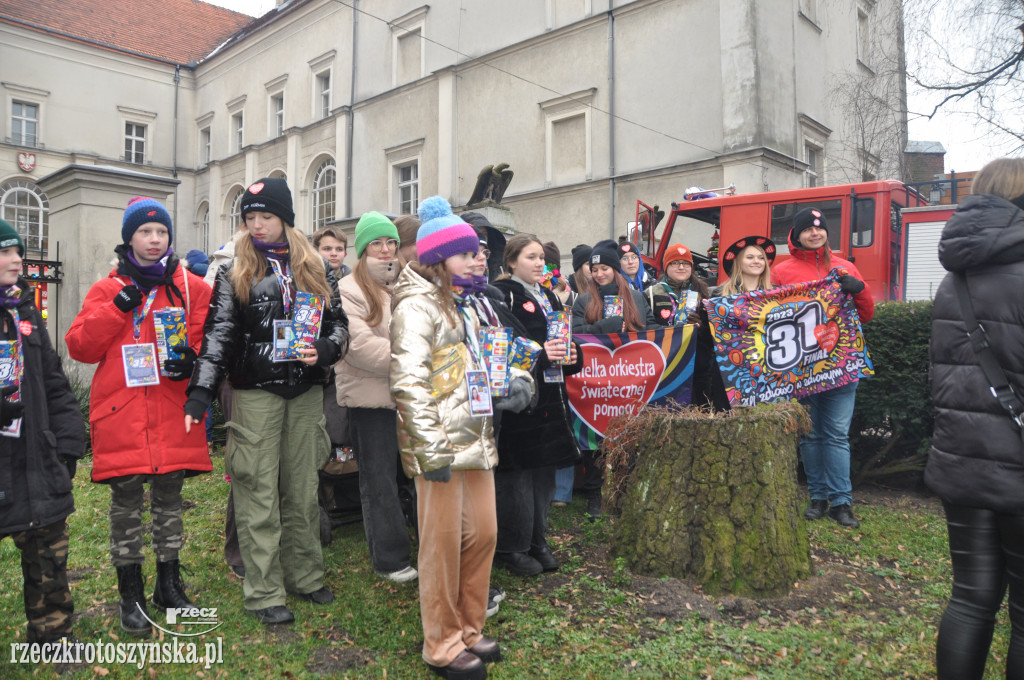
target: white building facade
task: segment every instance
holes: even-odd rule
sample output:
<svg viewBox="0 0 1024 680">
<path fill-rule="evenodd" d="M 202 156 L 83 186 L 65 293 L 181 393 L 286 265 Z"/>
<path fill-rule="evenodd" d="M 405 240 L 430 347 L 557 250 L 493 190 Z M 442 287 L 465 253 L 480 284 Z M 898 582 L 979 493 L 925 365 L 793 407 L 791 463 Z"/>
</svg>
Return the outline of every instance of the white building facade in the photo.
<svg viewBox="0 0 1024 680">
<path fill-rule="evenodd" d="M 667 206 L 692 185 L 749 192 L 898 176 L 906 132 L 906 99 L 902 81 L 902 32 L 898 0 L 717 0 L 537 0 L 533 2 L 452 2 L 291 0 L 234 34 L 193 64 L 162 61 L 30 29 L 0 14 L 0 86 L 7 114 L 0 122 L 0 215 L 26 232 L 30 253 L 55 259 L 56 240 L 76 243 L 74 257 L 90 259 L 75 274 L 89 280 L 61 287 L 62 308 L 76 310 L 82 295 L 69 293 L 104 274 L 119 233 L 120 197 L 111 193 L 102 224 L 86 224 L 83 210 L 68 212 L 62 225 L 39 181 L 70 166 L 99 166 L 173 179 L 163 196 L 176 220 L 175 248 L 213 250 L 229 238 L 238 218 L 238 199 L 246 185 L 263 176 L 285 176 L 294 194 L 297 227 L 308 233 L 330 221 L 351 229 L 362 212 L 413 213 L 420 198 L 440 193 L 458 208 L 468 202 L 481 167 L 506 162 L 516 174 L 502 202 L 513 211 L 517 228 L 557 242 L 566 256 L 572 246 L 622 234 L 638 199 Z M 711 233 L 691 236 L 695 250 L 707 248 Z M 19 156 L 35 155 L 33 169 L 18 167 Z M 860 91 L 882 92 L 870 107 Z M 66 312 L 60 322 L 61 334 L 74 313 Z M 71 0 L 70 7 L 100 0 Z"/>
</svg>

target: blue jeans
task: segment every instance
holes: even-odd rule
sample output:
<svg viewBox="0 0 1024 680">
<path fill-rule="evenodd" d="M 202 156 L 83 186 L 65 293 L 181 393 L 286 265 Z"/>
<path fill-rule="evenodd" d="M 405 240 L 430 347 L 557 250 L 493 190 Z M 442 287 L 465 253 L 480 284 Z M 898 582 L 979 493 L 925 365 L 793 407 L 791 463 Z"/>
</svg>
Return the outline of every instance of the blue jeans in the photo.
<svg viewBox="0 0 1024 680">
<path fill-rule="evenodd" d="M 848 434 L 854 410 L 857 383 L 855 382 L 838 388 L 815 394 L 799 401 L 808 408 L 813 430 L 800 440 L 800 452 L 808 482 L 811 500 L 828 500 L 831 506 L 851 504 L 850 453 Z"/>
<path fill-rule="evenodd" d="M 554 500 L 569 503 L 572 499 L 572 495 L 575 477 L 575 466 L 571 465 L 566 467 L 557 469 L 555 474 L 556 484 Z"/>
</svg>

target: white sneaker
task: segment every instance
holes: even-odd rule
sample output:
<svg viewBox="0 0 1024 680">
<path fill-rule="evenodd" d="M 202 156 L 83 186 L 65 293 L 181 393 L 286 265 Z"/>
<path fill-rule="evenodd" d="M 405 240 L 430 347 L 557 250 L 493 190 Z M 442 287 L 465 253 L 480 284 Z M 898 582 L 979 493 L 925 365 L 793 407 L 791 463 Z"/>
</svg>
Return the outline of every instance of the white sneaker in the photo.
<svg viewBox="0 0 1024 680">
<path fill-rule="evenodd" d="M 385 573 L 377 572 L 379 576 L 396 583 L 404 583 L 414 580 L 418 577 L 418 573 L 416 569 L 408 566 L 400 570 L 389 573 Z"/>
</svg>

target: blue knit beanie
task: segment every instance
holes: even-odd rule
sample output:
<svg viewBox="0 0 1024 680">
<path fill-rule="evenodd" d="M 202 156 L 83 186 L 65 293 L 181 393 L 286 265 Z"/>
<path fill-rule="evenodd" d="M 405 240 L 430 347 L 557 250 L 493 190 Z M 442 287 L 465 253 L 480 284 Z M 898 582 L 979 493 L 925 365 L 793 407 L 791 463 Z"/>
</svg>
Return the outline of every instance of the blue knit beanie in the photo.
<svg viewBox="0 0 1024 680">
<path fill-rule="evenodd" d="M 171 216 L 165 207 L 153 198 L 137 196 L 130 200 L 123 217 L 122 230 L 122 237 L 123 243 L 128 244 L 131 240 L 135 232 L 141 225 L 151 222 L 161 223 L 167 228 L 170 240 L 173 241 L 173 232 Z"/>
<path fill-rule="evenodd" d="M 416 240 L 418 263 L 428 265 L 443 261 L 450 257 L 466 252 L 479 252 L 479 237 L 473 227 L 460 218 L 454 215 L 448 201 L 439 196 L 433 196 L 421 202 L 418 209 L 418 215 L 422 223 L 417 233 Z"/>
</svg>

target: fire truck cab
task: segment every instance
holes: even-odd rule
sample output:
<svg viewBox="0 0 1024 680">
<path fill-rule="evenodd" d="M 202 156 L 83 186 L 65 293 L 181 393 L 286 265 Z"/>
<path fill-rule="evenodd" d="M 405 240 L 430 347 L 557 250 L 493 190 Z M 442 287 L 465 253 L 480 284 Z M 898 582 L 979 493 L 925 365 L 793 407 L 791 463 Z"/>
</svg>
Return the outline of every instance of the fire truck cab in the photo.
<svg viewBox="0 0 1024 680">
<path fill-rule="evenodd" d="M 726 280 L 720 265 L 719 243 L 722 251 L 739 239 L 751 235 L 769 236 L 777 246 L 776 263 L 789 257 L 788 236 L 795 214 L 804 208 L 813 207 L 822 211 L 827 221 L 830 245 L 833 252 L 855 264 L 870 287 L 876 300 L 898 300 L 903 298 L 905 255 L 902 210 L 927 205 L 928 200 L 916 190 L 898 181 L 885 180 L 870 182 L 748 194 L 718 195 L 719 190 L 688 190 L 682 201 L 672 203 L 663 229 L 658 234 L 659 210 L 637 200 L 636 222 L 630 226 L 628 237 L 639 245 L 646 267 L 661 276 L 662 258 L 669 244 L 682 243 L 694 252 L 696 263 L 705 265 L 710 278 L 718 283 Z"/>
</svg>

